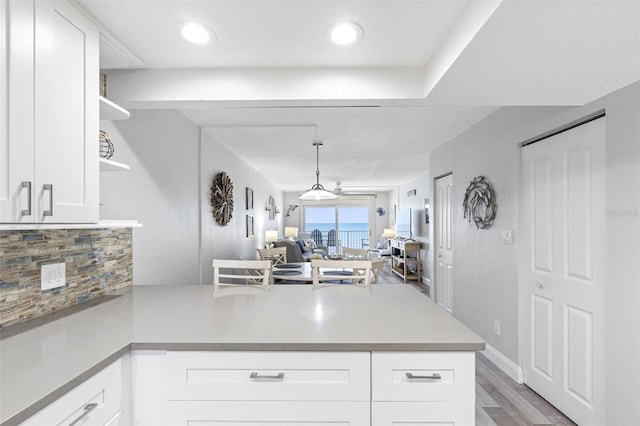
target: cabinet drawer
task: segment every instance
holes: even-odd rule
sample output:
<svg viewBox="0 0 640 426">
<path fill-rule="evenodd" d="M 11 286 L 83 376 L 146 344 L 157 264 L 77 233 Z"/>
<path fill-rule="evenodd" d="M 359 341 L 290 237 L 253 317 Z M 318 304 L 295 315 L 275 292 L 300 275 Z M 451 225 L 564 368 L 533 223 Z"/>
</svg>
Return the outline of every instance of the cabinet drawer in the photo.
<svg viewBox="0 0 640 426">
<path fill-rule="evenodd" d="M 475 424 L 475 408 L 474 403 L 444 402 L 426 403 L 428 402 L 373 402 L 371 409 L 371 415 L 372 419 L 371 426 L 393 426 L 398 425 L 425 426 L 444 425 L 451 426 L 455 425 L 466 426 Z"/>
<path fill-rule="evenodd" d="M 366 352 L 167 352 L 167 400 L 254 400 L 327 401 L 370 401 L 370 354 Z"/>
<path fill-rule="evenodd" d="M 372 356 L 372 401 L 420 401 L 473 402 L 475 398 L 475 352 L 418 352 L 412 353 L 374 352 Z"/>
<path fill-rule="evenodd" d="M 186 426 L 195 424 L 205 426 L 254 426 L 265 425 L 282 426 L 283 424 L 301 426 L 370 426 L 370 404 L 366 402 L 321 402 L 255 401 L 248 402 L 238 401 L 228 402 L 218 401 L 172 401 L 167 404 L 167 424 L 173 426 Z"/>
<path fill-rule="evenodd" d="M 99 372 L 25 421 L 21 426 L 35 426 L 68 425 L 82 417 L 76 424 L 85 426 L 104 425 L 114 418 L 120 412 L 122 388 L 122 372 L 121 361 L 119 360 Z"/>
</svg>

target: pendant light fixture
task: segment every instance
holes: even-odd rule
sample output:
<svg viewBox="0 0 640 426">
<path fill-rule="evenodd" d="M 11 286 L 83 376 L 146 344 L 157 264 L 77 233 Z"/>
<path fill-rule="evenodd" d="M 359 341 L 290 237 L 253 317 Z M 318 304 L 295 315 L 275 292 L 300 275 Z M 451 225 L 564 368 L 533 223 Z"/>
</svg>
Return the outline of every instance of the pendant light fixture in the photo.
<svg viewBox="0 0 640 426">
<path fill-rule="evenodd" d="M 326 190 L 319 182 L 319 147 L 323 146 L 323 142 L 318 139 L 313 140 L 313 144 L 316 148 L 316 157 L 317 161 L 316 176 L 316 183 L 310 189 L 298 197 L 302 200 L 333 200 L 338 198 L 338 196 L 332 192 Z"/>
</svg>

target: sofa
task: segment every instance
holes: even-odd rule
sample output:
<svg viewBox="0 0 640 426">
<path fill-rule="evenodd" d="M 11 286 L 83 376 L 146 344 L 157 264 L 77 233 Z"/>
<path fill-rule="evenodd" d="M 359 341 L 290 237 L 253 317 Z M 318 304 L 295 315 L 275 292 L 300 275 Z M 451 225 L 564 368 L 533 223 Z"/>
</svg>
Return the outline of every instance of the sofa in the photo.
<svg viewBox="0 0 640 426">
<path fill-rule="evenodd" d="M 296 240 L 279 240 L 274 243 L 276 247 L 287 247 L 287 263 L 298 262 L 304 262 L 309 260 L 313 254 L 320 254 L 323 258 L 326 257 L 326 247 L 322 246 L 317 246 L 314 242 L 309 242 L 310 238 L 307 241 L 300 238 Z M 303 238 L 305 233 L 300 233 Z"/>
<path fill-rule="evenodd" d="M 305 262 L 309 258 L 311 254 L 306 257 L 304 255 L 300 245 L 296 241 L 292 240 L 279 240 L 275 242 L 275 247 L 286 247 L 287 251 L 286 255 L 288 263 L 301 262 Z"/>
</svg>

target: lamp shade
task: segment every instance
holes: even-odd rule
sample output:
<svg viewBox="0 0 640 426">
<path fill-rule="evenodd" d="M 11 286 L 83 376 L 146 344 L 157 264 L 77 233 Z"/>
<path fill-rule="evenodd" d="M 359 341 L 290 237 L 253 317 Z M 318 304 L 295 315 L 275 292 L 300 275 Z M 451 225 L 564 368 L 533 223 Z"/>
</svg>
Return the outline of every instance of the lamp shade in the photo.
<svg viewBox="0 0 640 426">
<path fill-rule="evenodd" d="M 296 227 L 285 227 L 285 237 L 287 237 L 294 238 L 298 236 L 298 228 Z"/>
<path fill-rule="evenodd" d="M 268 242 L 276 242 L 278 239 L 278 231 L 276 230 L 267 230 L 265 236 L 265 240 Z"/>
<path fill-rule="evenodd" d="M 394 229 L 390 228 L 384 228 L 383 234 L 383 238 L 387 239 L 395 237 L 395 233 Z"/>
<path fill-rule="evenodd" d="M 335 200 L 339 196 L 332 192 L 322 189 L 318 189 L 314 186 L 315 187 L 311 189 L 299 196 L 299 199 L 304 200 Z"/>
</svg>

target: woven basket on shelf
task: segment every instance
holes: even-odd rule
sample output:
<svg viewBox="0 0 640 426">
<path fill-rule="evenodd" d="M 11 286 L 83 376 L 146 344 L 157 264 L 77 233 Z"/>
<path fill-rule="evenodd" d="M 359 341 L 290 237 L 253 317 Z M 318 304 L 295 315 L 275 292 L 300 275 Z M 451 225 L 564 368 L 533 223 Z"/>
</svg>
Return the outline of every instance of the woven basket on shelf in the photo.
<svg viewBox="0 0 640 426">
<path fill-rule="evenodd" d="M 114 146 L 110 140 L 110 134 L 105 131 L 101 130 L 99 131 L 100 153 L 100 158 L 108 159 L 112 157 L 114 153 Z"/>
</svg>

